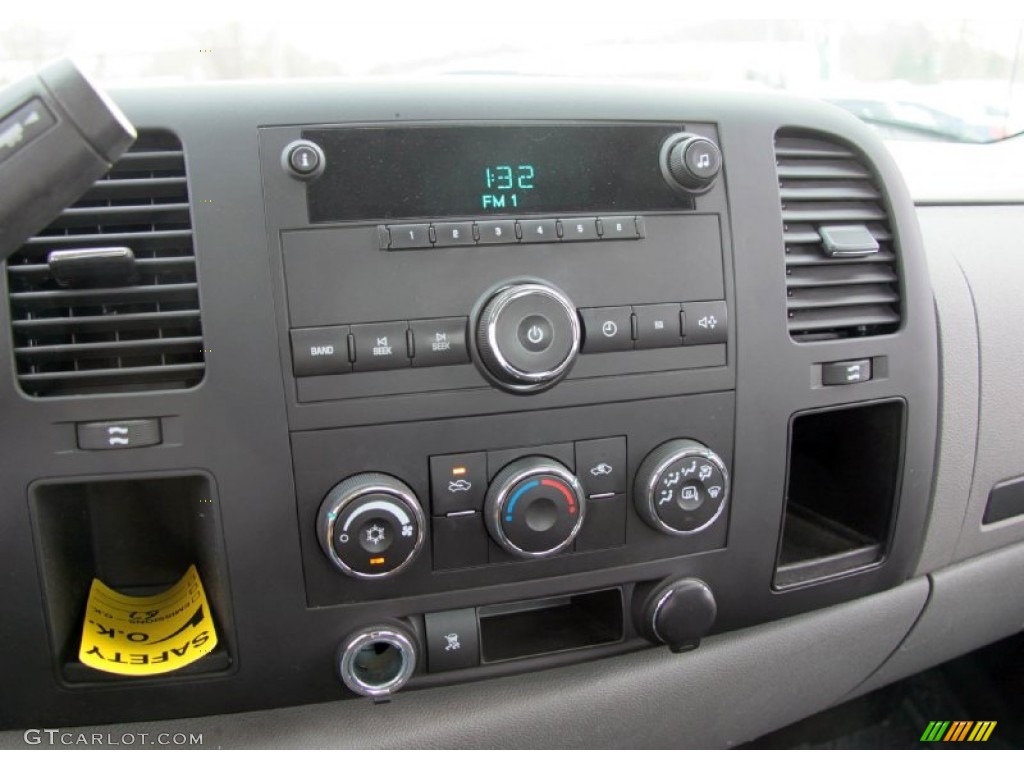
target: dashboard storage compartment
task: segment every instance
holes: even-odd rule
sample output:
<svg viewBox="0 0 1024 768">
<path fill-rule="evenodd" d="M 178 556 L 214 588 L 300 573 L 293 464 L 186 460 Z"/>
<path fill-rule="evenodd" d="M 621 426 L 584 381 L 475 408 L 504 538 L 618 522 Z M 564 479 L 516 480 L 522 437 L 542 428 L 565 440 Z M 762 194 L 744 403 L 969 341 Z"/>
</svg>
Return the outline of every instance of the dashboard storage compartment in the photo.
<svg viewBox="0 0 1024 768">
<path fill-rule="evenodd" d="M 32 486 L 30 493 L 52 650 L 64 682 L 139 682 L 226 671 L 233 665 L 229 647 L 230 604 L 219 517 L 212 478 L 199 474 L 92 480 L 45 481 Z M 91 669 L 77 660 L 87 600 L 94 577 L 123 595 L 154 596 L 177 582 L 193 563 L 200 574 L 217 629 L 218 645 L 212 652 L 181 670 L 152 677 L 126 677 Z"/>
<path fill-rule="evenodd" d="M 899 400 L 798 414 L 791 423 L 789 473 L 784 520 L 773 586 L 782 589 L 836 576 L 881 562 L 893 526 L 901 463 L 904 404 Z"/>
<path fill-rule="evenodd" d="M 481 654 L 484 663 L 504 661 L 572 650 L 578 650 L 622 641 L 624 634 L 622 591 L 614 588 L 595 592 L 491 606 L 479 610 Z"/>
</svg>

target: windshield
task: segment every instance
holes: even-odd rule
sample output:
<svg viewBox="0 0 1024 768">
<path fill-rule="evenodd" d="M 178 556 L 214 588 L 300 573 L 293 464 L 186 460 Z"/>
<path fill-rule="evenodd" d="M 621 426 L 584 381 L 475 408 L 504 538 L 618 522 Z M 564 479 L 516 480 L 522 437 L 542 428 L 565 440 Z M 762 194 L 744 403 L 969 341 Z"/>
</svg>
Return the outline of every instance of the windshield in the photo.
<svg viewBox="0 0 1024 768">
<path fill-rule="evenodd" d="M 688 19 L 685 13 L 667 15 L 665 3 L 646 9 L 643 3 L 631 3 L 621 18 L 578 4 L 572 12 L 520 4 L 513 9 L 482 4 L 460 6 L 462 13 L 441 14 L 441 5 L 410 6 L 411 18 L 400 3 L 354 12 L 346 6 L 337 23 L 327 23 L 318 7 L 297 6 L 289 14 L 260 15 L 253 4 L 210 4 L 216 11 L 183 2 L 162 6 L 158 12 L 135 7 L 129 21 L 98 23 L 93 9 L 75 5 L 58 12 L 52 3 L 40 3 L 0 20 L 0 85 L 21 78 L 53 58 L 69 55 L 98 82 L 107 86 L 266 78 L 471 75 L 480 74 L 664 79 L 723 88 L 765 91 L 783 90 L 813 96 L 843 107 L 877 128 L 887 138 L 979 142 L 996 141 L 1024 130 L 1024 20 L 906 20 Z M 637 23 L 643 18 L 659 18 L 659 23 Z"/>
</svg>

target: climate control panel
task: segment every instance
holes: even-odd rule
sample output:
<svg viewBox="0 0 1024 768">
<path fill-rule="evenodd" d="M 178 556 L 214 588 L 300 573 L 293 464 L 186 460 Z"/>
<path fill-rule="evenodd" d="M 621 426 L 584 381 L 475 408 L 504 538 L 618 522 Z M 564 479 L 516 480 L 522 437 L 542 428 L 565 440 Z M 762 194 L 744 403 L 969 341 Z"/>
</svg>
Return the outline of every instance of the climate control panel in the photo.
<svg viewBox="0 0 1024 768">
<path fill-rule="evenodd" d="M 593 421 L 622 427 L 620 434 L 565 441 L 426 456 L 376 456 L 375 464 L 336 481 L 317 502 L 315 529 L 321 561 L 332 566 L 333 574 L 316 587 L 324 594 L 343 591 L 351 599 L 373 599 L 380 590 L 425 588 L 428 582 L 465 584 L 531 577 L 536 570 L 571 573 L 597 562 L 639 563 L 681 553 L 706 551 L 723 545 L 729 497 L 728 425 L 715 422 L 720 415 L 728 423 L 728 395 L 709 395 L 650 402 L 650 416 L 659 426 L 654 436 L 650 425 L 597 415 Z M 678 402 L 707 406 L 706 415 L 687 419 L 694 427 L 683 434 L 667 432 L 679 421 Z M 447 430 L 442 422 L 432 426 L 441 445 L 461 434 L 456 422 Z M 508 417 L 497 417 L 495 424 L 507 423 Z M 369 440 L 363 449 L 373 455 Z"/>
</svg>

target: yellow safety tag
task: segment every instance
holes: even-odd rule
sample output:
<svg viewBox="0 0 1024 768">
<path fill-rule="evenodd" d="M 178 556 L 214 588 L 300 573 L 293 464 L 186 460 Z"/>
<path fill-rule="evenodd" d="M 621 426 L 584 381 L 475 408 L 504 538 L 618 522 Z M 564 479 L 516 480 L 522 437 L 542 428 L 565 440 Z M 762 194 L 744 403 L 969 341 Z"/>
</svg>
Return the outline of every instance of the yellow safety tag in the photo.
<svg viewBox="0 0 1024 768">
<path fill-rule="evenodd" d="M 114 591 L 97 579 L 93 579 L 88 600 L 79 655 L 80 661 L 90 667 L 120 675 L 145 676 L 167 673 L 187 666 L 212 651 L 217 646 L 217 636 L 208 602 L 196 567 L 192 565 L 176 584 L 162 593 L 146 597 L 127 596 Z"/>
</svg>

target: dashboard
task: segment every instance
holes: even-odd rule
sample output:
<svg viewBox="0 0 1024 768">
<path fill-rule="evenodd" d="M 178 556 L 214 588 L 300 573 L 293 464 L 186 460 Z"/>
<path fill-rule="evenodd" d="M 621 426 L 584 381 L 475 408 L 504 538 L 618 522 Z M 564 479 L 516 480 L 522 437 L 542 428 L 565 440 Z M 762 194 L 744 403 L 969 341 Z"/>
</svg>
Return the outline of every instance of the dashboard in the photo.
<svg viewBox="0 0 1024 768">
<path fill-rule="evenodd" d="M 913 197 L 892 153 L 869 128 L 837 108 L 793 97 L 713 93 L 652 85 L 472 79 L 433 82 L 240 84 L 115 92 L 141 138 L 88 194 L 7 261 L 2 309 L 3 495 L 0 542 L 6 620 L 0 639 L 0 727 L 12 729 L 172 720 L 215 729 L 226 744 L 328 746 L 732 746 L 854 695 L 1017 631 L 1024 625 L 1024 472 L 1018 392 L 1021 196 L 976 202 L 949 190 Z M 218 642 L 193 663 L 165 673 L 139 645 L 104 671 L 84 662 L 93 578 L 131 597 L 172 586 L 193 565 L 201 578 Z M 133 274 L 63 285 L 49 266 L 55 251 L 130 248 Z M 585 722 L 570 736 L 555 724 L 567 710 Z"/>
</svg>

